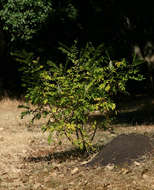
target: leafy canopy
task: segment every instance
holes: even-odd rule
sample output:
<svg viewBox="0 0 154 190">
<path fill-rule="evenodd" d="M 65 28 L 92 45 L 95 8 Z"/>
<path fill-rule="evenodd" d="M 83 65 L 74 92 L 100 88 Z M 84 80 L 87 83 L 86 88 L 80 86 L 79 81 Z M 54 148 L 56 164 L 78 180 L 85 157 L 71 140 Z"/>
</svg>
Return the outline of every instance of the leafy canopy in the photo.
<svg viewBox="0 0 154 190">
<path fill-rule="evenodd" d="M 58 18 L 63 22 L 65 22 L 65 20 L 72 20 L 76 19 L 77 15 L 77 10 L 70 0 L 63 1 L 45 0 L 1 0 L 1 4 L 0 17 L 2 21 L 3 25 L 3 29 L 7 31 L 11 36 L 11 40 L 13 41 L 17 39 L 20 40 L 27 40 L 31 39 L 34 35 L 34 34 L 38 34 L 39 30 L 43 28 L 42 27 L 50 24 L 50 17 L 53 17 L 53 19 Z"/>
<path fill-rule="evenodd" d="M 12 41 L 16 39 L 17 38 L 27 40 L 31 38 L 33 34 L 34 34 L 38 31 L 41 26 L 52 12 L 53 11 L 52 6 L 51 0 L 4 0 L 0 3 L 2 4 L 2 8 L 0 11 L 0 15 L 1 19 L 3 22 L 3 29 L 6 30 L 10 33 L 11 33 L 11 37 Z"/>
</svg>

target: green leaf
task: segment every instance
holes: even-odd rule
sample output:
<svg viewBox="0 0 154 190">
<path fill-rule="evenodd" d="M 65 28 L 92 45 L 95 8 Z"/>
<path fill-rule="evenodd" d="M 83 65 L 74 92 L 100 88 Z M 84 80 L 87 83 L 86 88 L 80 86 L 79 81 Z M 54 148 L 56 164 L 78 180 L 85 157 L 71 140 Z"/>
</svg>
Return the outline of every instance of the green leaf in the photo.
<svg viewBox="0 0 154 190">
<path fill-rule="evenodd" d="M 108 92 L 110 89 L 110 84 L 109 84 L 105 87 L 105 91 Z"/>
</svg>

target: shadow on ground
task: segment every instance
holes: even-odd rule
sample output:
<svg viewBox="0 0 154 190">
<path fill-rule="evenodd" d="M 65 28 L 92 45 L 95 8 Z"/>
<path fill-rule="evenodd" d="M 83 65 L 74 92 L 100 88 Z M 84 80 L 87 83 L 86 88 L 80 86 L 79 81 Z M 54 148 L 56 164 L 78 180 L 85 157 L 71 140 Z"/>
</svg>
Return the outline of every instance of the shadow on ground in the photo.
<svg viewBox="0 0 154 190">
<path fill-rule="evenodd" d="M 50 153 L 49 151 L 44 151 L 43 155 L 41 151 L 36 151 L 35 155 L 32 155 L 27 158 L 24 159 L 25 161 L 30 162 L 35 162 L 35 163 L 44 161 L 46 162 L 50 162 L 51 160 L 55 160 L 60 162 L 64 162 L 69 159 L 69 160 L 73 160 L 78 158 L 80 159 L 84 159 L 88 157 L 90 155 L 87 153 L 79 151 L 81 150 L 76 149 L 72 149 L 68 150 L 57 152 Z"/>
</svg>

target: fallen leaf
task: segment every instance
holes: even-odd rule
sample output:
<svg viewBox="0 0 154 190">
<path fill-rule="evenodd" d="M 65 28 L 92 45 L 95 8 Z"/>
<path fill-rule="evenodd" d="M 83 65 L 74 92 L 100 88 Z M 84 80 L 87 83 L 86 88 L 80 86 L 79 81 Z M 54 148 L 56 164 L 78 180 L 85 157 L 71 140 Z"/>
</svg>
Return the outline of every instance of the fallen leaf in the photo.
<svg viewBox="0 0 154 190">
<path fill-rule="evenodd" d="M 138 163 L 140 162 L 134 161 L 134 163 L 136 166 L 140 166 L 142 164 Z"/>
<path fill-rule="evenodd" d="M 77 167 L 75 168 L 71 171 L 72 176 L 73 175 L 76 174 L 79 170 Z"/>
</svg>

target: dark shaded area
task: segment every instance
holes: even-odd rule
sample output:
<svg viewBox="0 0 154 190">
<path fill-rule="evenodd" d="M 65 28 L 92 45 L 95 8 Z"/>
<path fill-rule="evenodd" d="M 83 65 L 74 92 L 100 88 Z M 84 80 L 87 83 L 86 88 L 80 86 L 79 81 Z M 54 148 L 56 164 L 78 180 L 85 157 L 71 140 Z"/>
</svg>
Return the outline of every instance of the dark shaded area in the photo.
<svg viewBox="0 0 154 190">
<path fill-rule="evenodd" d="M 69 160 L 73 160 L 78 158 L 83 159 L 88 157 L 90 155 L 86 152 L 82 152 L 81 150 L 77 149 L 72 149 L 68 150 L 59 152 L 53 152 L 53 153 L 45 151 L 39 151 L 35 153 L 37 155 L 29 156 L 29 157 L 24 159 L 25 161 L 30 162 L 35 162 L 35 163 L 44 161 L 47 162 L 52 161 L 53 159 L 58 161 L 60 162 L 64 162 L 69 159 Z"/>
<path fill-rule="evenodd" d="M 18 70 L 19 66 L 19 63 L 16 62 L 10 54 L 10 44 L 8 40 L 8 35 L 2 29 L 1 22 L 0 24 L 0 99 L 4 97 L 16 98 L 20 98 L 23 93 L 23 90 L 21 86 L 21 78 L 20 74 Z"/>
<path fill-rule="evenodd" d="M 154 97 L 150 95 L 145 94 L 142 94 L 138 95 L 127 97 L 120 102 L 120 99 L 119 102 L 119 111 L 116 118 L 113 123 L 113 124 L 128 125 L 149 125 L 154 124 Z"/>
<path fill-rule="evenodd" d="M 128 127 L 134 125 L 153 125 L 154 123 L 154 98 L 152 95 L 148 95 L 147 93 L 145 94 L 139 94 L 128 96 L 124 96 L 118 97 L 115 101 L 117 106 L 117 110 L 118 110 L 117 114 L 112 121 L 112 126 L 117 125 Z M 100 113 L 92 115 L 89 118 L 89 122 L 91 122 L 95 120 L 97 120 L 100 129 L 101 127 L 102 129 L 102 123 L 104 119 L 103 115 Z"/>
<path fill-rule="evenodd" d="M 138 45 L 144 57 L 150 54 L 150 57 L 154 52 L 153 43 L 154 45 L 154 15 L 153 6 L 154 4 L 152 0 L 148 1 L 130 0 L 125 1 L 119 0 L 90 0 L 73 0 L 66 1 L 62 0 L 57 1 L 53 0 L 52 1 L 54 12 L 41 27 L 38 33 L 29 41 L 22 41 L 18 38 L 13 44 L 10 40 L 10 31 L 5 32 L 2 30 L 3 24 L 0 18 L 0 61 L 1 65 L 0 74 L 0 94 L 4 94 L 5 91 L 10 96 L 23 93 L 21 86 L 21 73 L 18 72 L 19 66 L 14 60 L 10 60 L 10 52 L 12 51 L 25 49 L 29 52 L 34 52 L 37 56 L 41 56 L 45 60 L 50 59 L 54 60 L 57 64 L 60 62 L 64 63 L 65 57 L 57 49 L 59 46 L 59 41 L 70 46 L 76 38 L 82 47 L 88 41 L 92 41 L 94 45 L 104 43 L 107 51 L 108 51 L 112 59 L 120 59 L 124 57 L 129 61 L 132 61 L 133 52 L 134 46 Z M 128 88 L 130 92 L 138 92 L 142 93 L 151 90 L 150 78 L 154 73 L 154 64 L 151 64 L 150 69 L 146 63 L 139 68 L 146 78 L 146 80 L 142 82 L 129 81 Z M 73 19 L 70 19 L 65 12 L 65 9 L 70 2 L 75 8 L 77 12 L 77 16 Z M 147 49 L 146 47 L 147 43 L 151 44 L 153 48 Z"/>
<path fill-rule="evenodd" d="M 110 164 L 120 165 L 125 164 L 130 164 L 133 162 L 131 161 L 140 160 L 144 154 L 150 154 L 154 148 L 151 144 L 151 140 L 146 136 L 139 134 L 131 134 L 127 135 L 123 134 L 121 135 L 120 135 L 114 139 L 109 143 L 106 145 L 104 147 L 97 156 L 88 163 L 87 166 L 101 165 L 104 166 Z"/>
<path fill-rule="evenodd" d="M 19 65 L 17 64 L 19 63 L 15 62 L 11 57 L 9 59 L 5 60 L 6 59 L 2 59 L 0 60 L 4 62 L 3 66 L 0 71 L 0 98 L 6 97 L 15 98 L 20 98 L 23 93 L 23 90 L 21 86 L 21 78 L 20 74 L 17 69 Z"/>
<path fill-rule="evenodd" d="M 125 112 L 121 113 L 119 113 L 114 124 L 119 124 L 136 125 L 150 125 L 154 124 L 154 105 L 151 109 L 151 105 L 150 103 L 148 108 L 148 105 L 143 106 L 140 108 L 134 111 Z"/>
</svg>

